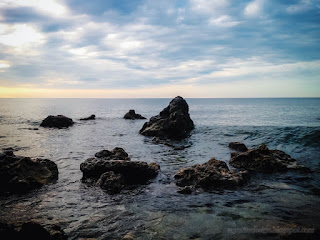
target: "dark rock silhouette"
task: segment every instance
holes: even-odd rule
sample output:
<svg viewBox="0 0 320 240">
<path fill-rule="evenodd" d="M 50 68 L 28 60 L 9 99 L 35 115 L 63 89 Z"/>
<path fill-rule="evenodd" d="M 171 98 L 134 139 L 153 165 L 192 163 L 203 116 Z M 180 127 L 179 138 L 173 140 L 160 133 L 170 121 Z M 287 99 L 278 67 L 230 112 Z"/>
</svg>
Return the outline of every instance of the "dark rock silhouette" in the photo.
<svg viewBox="0 0 320 240">
<path fill-rule="evenodd" d="M 58 169 L 56 164 L 50 160 L 46 159 L 32 159 L 28 157 L 15 156 L 12 151 L 6 151 L 0 155 L 0 193 L 8 192 L 15 193 L 24 193 L 30 190 L 38 188 L 42 186 L 53 182 L 58 179 Z"/>
<path fill-rule="evenodd" d="M 246 145 L 240 142 L 230 142 L 229 144 L 229 148 L 230 148 L 237 151 L 241 152 L 245 152 L 249 149 L 245 146 Z"/>
<path fill-rule="evenodd" d="M 91 116 L 84 118 L 80 118 L 81 121 L 91 120 L 95 120 L 95 116 L 96 117 L 93 113 Z"/>
<path fill-rule="evenodd" d="M 258 148 L 254 149 L 250 149 L 246 152 L 234 153 L 233 152 L 230 161 L 230 165 L 236 168 L 248 170 L 258 172 L 264 172 L 268 173 L 275 172 L 284 172 L 290 170 L 310 171 L 309 169 L 303 166 L 298 164 L 295 159 L 291 158 L 291 156 L 280 150 L 269 150 L 265 144 L 261 144 Z"/>
<path fill-rule="evenodd" d="M 80 169 L 83 173 L 83 178 L 81 179 L 85 182 L 93 182 L 97 185 L 111 194 L 119 193 L 121 190 L 134 188 L 141 184 L 145 184 L 151 179 L 156 177 L 158 173 L 160 167 L 156 163 L 152 163 L 148 164 L 144 162 L 138 161 L 131 161 L 126 152 L 121 148 L 116 148 L 112 151 L 104 150 L 96 154 L 97 158 L 90 158 L 88 159 L 80 165 Z"/>
<path fill-rule="evenodd" d="M 129 110 L 129 112 L 124 115 L 124 119 L 129 119 L 133 120 L 138 119 L 146 119 L 146 118 L 139 114 L 135 113 L 135 110 Z"/>
<path fill-rule="evenodd" d="M 46 227 L 44 227 L 40 224 L 35 222 L 31 222 L 17 223 L 8 223 L 0 222 L 0 239 L 23 239 L 46 240 L 67 240 L 67 237 L 63 231 L 59 226 L 53 224 L 51 225 L 46 224 Z"/>
<path fill-rule="evenodd" d="M 203 164 L 198 164 L 181 170 L 175 175 L 176 183 L 179 187 L 184 187 L 178 192 L 188 194 L 192 192 L 192 190 L 197 188 L 201 188 L 206 191 L 209 191 L 213 189 L 233 189 L 241 186 L 246 183 L 249 178 L 248 171 L 241 171 L 229 170 L 229 169 L 226 163 L 212 158 L 207 162 Z"/>
<path fill-rule="evenodd" d="M 116 147 L 111 151 L 107 150 L 103 150 L 96 153 L 95 156 L 95 157 L 100 158 L 104 158 L 106 160 L 130 160 L 129 156 L 128 155 L 123 148 Z"/>
<path fill-rule="evenodd" d="M 184 138 L 188 137 L 192 129 L 194 129 L 194 124 L 190 117 L 189 112 L 189 108 L 187 103 L 182 97 L 178 96 L 172 100 L 168 106 L 161 111 L 159 115 L 150 118 L 149 122 L 145 123 L 140 131 L 141 134 L 147 136 L 155 136 L 161 138 L 167 138 L 176 140 L 180 140 Z"/>
<path fill-rule="evenodd" d="M 74 123 L 72 119 L 62 115 L 53 116 L 51 115 L 44 119 L 40 125 L 41 127 L 56 128 L 66 128 L 73 125 Z"/>
</svg>

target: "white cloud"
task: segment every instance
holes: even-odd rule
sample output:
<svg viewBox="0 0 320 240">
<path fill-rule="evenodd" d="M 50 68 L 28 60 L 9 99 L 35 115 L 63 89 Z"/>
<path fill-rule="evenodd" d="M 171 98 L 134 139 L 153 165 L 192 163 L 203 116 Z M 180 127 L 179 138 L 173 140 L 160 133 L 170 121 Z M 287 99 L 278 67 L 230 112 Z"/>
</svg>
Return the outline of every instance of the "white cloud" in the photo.
<svg viewBox="0 0 320 240">
<path fill-rule="evenodd" d="M 32 44 L 43 44 L 45 40 L 45 36 L 39 31 L 34 27 L 26 24 L 13 24 L 15 25 L 0 24 L 0 43 L 11 47 L 21 47 L 26 46 Z"/>
<path fill-rule="evenodd" d="M 227 0 L 190 0 L 191 5 L 193 10 L 197 12 L 208 14 L 211 14 L 223 9 L 229 5 L 229 1 Z"/>
<path fill-rule="evenodd" d="M 240 24 L 241 23 L 240 21 L 236 21 L 231 18 L 231 17 L 227 15 L 224 15 L 217 18 L 210 18 L 209 21 L 209 25 L 213 25 L 221 27 L 233 27 Z"/>
<path fill-rule="evenodd" d="M 59 16 L 66 15 L 68 12 L 68 7 L 64 6 L 62 2 L 58 0 L 2 0 L 0 3 L 0 7 L 32 7 L 41 12 L 54 16 Z"/>
<path fill-rule="evenodd" d="M 247 5 L 244 10 L 244 15 L 248 17 L 257 17 L 261 15 L 263 11 L 263 8 L 264 0 L 254 0 Z"/>
</svg>

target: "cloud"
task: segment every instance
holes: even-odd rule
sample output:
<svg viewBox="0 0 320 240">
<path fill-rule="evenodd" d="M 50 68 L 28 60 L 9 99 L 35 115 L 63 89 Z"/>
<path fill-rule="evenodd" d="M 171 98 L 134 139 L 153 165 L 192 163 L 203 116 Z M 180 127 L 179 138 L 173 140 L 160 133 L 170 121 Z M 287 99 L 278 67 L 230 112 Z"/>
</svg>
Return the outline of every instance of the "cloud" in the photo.
<svg viewBox="0 0 320 240">
<path fill-rule="evenodd" d="M 246 84 L 253 81 L 257 84 L 275 79 L 288 83 L 293 78 L 292 84 L 300 84 L 297 78 L 303 78 L 307 84 L 319 88 L 315 81 L 319 75 L 319 44 L 320 32 L 316 23 L 320 21 L 316 3 L 312 0 L 291 4 L 272 0 L 268 1 L 258 0 L 247 2 L 188 0 L 165 0 L 161 1 L 145 0 L 130 1 L 118 0 L 88 2 L 83 0 L 14 1 L 4 0 L 0 4 L 0 87 L 55 89 L 68 89 L 74 93 L 87 89 L 90 94 L 95 90 L 104 89 L 107 94 L 126 93 L 135 96 L 134 90 L 144 96 L 150 96 L 145 92 L 151 90 L 160 93 L 179 91 L 169 87 L 183 89 L 182 93 L 188 95 L 188 90 L 197 89 L 194 93 L 202 96 L 201 91 L 211 96 L 204 86 L 210 88 L 219 85 L 221 90 L 228 87 L 239 86 L 239 82 Z M 309 6 L 302 11 L 295 11 L 295 6 Z M 299 13 L 299 20 L 293 14 Z M 268 88 L 269 94 L 272 95 L 272 89 Z"/>
<path fill-rule="evenodd" d="M 263 8 L 264 0 L 255 0 L 247 4 L 247 5 L 244 10 L 244 15 L 248 17 L 256 17 L 261 16 L 261 15 L 263 12 Z"/>
</svg>

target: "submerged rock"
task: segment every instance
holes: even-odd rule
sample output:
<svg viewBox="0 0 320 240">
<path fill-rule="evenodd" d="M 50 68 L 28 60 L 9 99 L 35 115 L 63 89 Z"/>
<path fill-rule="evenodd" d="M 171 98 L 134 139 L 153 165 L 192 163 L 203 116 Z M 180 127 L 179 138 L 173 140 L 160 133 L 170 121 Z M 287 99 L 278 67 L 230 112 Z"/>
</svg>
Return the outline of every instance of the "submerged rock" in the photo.
<svg viewBox="0 0 320 240">
<path fill-rule="evenodd" d="M 146 118 L 139 114 L 135 113 L 135 110 L 129 110 L 129 112 L 124 115 L 124 119 L 129 119 L 133 120 L 138 119 L 146 119 Z"/>
<path fill-rule="evenodd" d="M 23 193 L 33 189 L 35 189 L 47 184 L 51 183 L 58 179 L 58 169 L 56 164 L 50 160 L 46 159 L 32 159 L 28 157 L 15 156 L 12 151 L 6 151 L 0 155 L 0 193 L 8 192 L 15 193 Z"/>
<path fill-rule="evenodd" d="M 67 237 L 64 232 L 59 226 L 55 225 L 47 225 L 44 228 L 41 224 L 34 222 L 17 223 L 13 223 L 7 224 L 9 223 L 0 222 L 0 239 L 24 239 L 47 240 L 67 240 Z"/>
<path fill-rule="evenodd" d="M 84 118 L 80 118 L 81 121 L 90 120 L 95 120 L 95 116 L 96 117 L 93 113 L 91 116 Z"/>
<path fill-rule="evenodd" d="M 88 159 L 80 165 L 80 169 L 83 173 L 82 181 L 94 182 L 103 189 L 112 194 L 117 193 L 124 189 L 130 189 L 135 187 L 140 184 L 145 184 L 151 179 L 156 177 L 160 168 L 156 163 L 152 163 L 148 164 L 144 162 L 138 161 L 131 161 L 126 152 L 121 148 L 116 148 L 112 151 L 104 150 L 105 152 L 103 154 L 100 152 L 95 155 L 101 156 L 103 157 L 90 158 Z"/>
<path fill-rule="evenodd" d="M 139 133 L 146 136 L 154 136 L 162 138 L 166 138 L 178 140 L 188 137 L 192 129 L 194 129 L 194 124 L 190 117 L 189 112 L 189 108 L 187 103 L 182 97 L 178 96 L 171 101 L 169 105 L 161 111 L 159 115 L 150 118 L 149 122 L 145 123 Z"/>
<path fill-rule="evenodd" d="M 309 169 L 303 166 L 298 164 L 295 159 L 291 158 L 291 156 L 280 150 L 269 150 L 265 144 L 261 144 L 258 148 L 254 149 L 249 149 L 248 151 L 240 153 L 233 153 L 230 160 L 230 165 L 236 168 L 248 170 L 258 172 L 264 172 L 268 173 L 275 172 L 284 172 L 290 170 L 294 170 L 309 171 Z"/>
<path fill-rule="evenodd" d="M 240 142 L 230 142 L 228 146 L 230 148 L 239 152 L 245 152 L 249 149 L 245 146 L 246 145 Z"/>
<path fill-rule="evenodd" d="M 243 185 L 245 183 L 246 183 L 249 177 L 247 171 L 241 171 L 229 170 L 229 169 L 226 163 L 212 158 L 207 162 L 203 164 L 199 164 L 180 170 L 174 177 L 176 180 L 176 185 L 184 188 L 179 192 L 184 193 L 190 193 L 190 189 L 201 188 L 206 191 L 214 189 L 233 189 Z"/>
<path fill-rule="evenodd" d="M 44 127 L 53 128 L 66 128 L 73 125 L 74 123 L 72 119 L 62 115 L 53 116 L 51 115 L 44 119 L 40 125 L 40 126 Z"/>
</svg>

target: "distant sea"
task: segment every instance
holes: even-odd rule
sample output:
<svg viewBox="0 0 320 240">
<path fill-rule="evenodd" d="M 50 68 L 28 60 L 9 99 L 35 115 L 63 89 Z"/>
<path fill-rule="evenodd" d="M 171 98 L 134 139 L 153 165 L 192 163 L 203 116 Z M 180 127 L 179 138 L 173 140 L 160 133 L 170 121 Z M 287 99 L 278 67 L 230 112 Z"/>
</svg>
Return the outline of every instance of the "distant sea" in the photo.
<svg viewBox="0 0 320 240">
<path fill-rule="evenodd" d="M 131 109 L 149 119 L 168 105 L 171 99 L 0 99 L 0 149 L 12 148 L 17 155 L 52 159 L 59 167 L 59 180 L 55 183 L 24 195 L 0 196 L 0 220 L 16 220 L 35 219 L 44 223 L 58 223 L 71 239 L 89 238 L 104 239 L 120 239 L 127 233 L 137 239 L 245 239 L 259 236 L 265 239 L 273 239 L 276 231 L 280 232 L 312 230 L 319 231 L 320 227 L 320 98 L 283 98 L 253 99 L 186 99 L 195 128 L 189 137 L 181 143 L 192 146 L 183 150 L 175 150 L 171 147 L 153 143 L 151 138 L 140 135 L 139 131 L 146 120 L 124 120 L 123 115 Z M 239 141 L 245 143 L 249 149 L 265 143 L 269 148 L 283 150 L 297 160 L 297 162 L 311 168 L 312 172 L 307 174 L 295 172 L 268 174 L 255 174 L 247 185 L 236 190 L 200 192 L 190 195 L 179 194 L 173 176 L 179 169 L 196 164 L 206 163 L 212 157 L 228 163 L 231 151 L 228 147 L 228 142 Z M 148 185 L 116 195 L 109 195 L 99 188 L 87 185 L 81 182 L 82 173 L 79 168 L 81 163 L 102 149 L 111 150 L 115 147 L 123 147 L 133 161 L 157 162 L 161 168 L 159 176 Z M 46 116 L 62 114 L 73 119 L 77 124 L 67 129 L 46 129 L 38 126 Z M 96 114 L 96 121 L 79 121 L 80 118 L 87 117 Z"/>
</svg>

